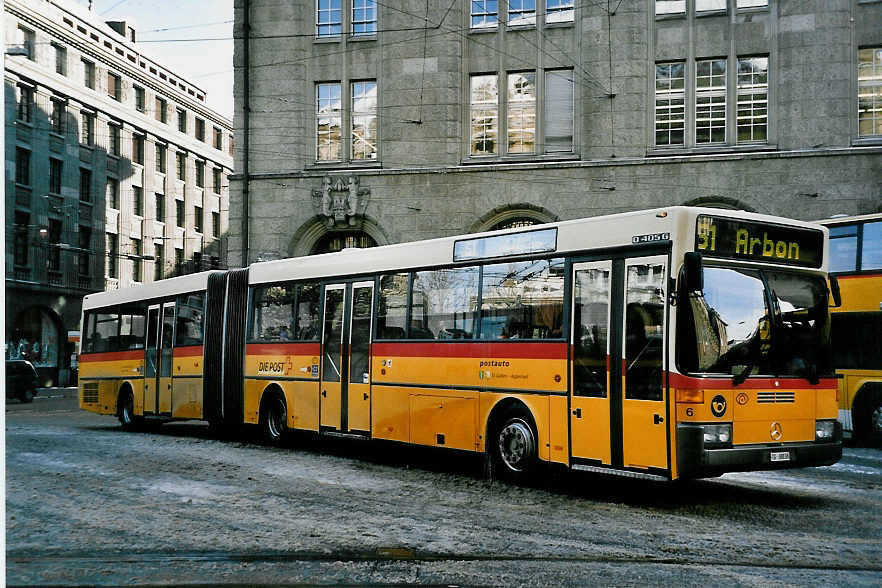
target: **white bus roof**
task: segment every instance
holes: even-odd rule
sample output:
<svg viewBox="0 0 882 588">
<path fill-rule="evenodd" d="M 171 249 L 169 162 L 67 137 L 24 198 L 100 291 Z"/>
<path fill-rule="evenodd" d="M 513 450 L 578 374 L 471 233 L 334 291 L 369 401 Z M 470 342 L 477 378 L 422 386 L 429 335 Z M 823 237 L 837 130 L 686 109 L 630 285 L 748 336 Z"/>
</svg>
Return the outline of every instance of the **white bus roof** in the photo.
<svg viewBox="0 0 882 588">
<path fill-rule="evenodd" d="M 727 209 L 678 206 L 556 222 L 514 229 L 462 235 L 362 249 L 348 249 L 338 252 L 298 258 L 289 258 L 251 264 L 249 271 L 249 284 L 257 284 L 293 280 L 399 271 L 423 267 L 462 265 L 453 261 L 454 244 L 458 241 L 499 234 L 510 234 L 558 227 L 556 253 L 564 254 L 577 251 L 630 246 L 635 236 L 669 233 L 674 240 L 688 240 L 691 250 L 695 232 L 695 220 L 702 214 L 780 224 L 784 222 L 790 226 L 827 230 L 814 223 Z"/>
<path fill-rule="evenodd" d="M 145 285 L 92 294 L 85 296 L 83 302 L 83 310 L 158 298 L 199 291 L 207 289 L 208 277 L 212 272 L 208 271 L 199 273 L 164 279 Z"/>
<path fill-rule="evenodd" d="M 842 215 L 816 221 L 818 223 L 827 226 L 834 226 L 842 224 L 849 224 L 882 220 L 882 212 L 878 213 L 874 213 L 848 216 L 849 215 Z"/>
</svg>

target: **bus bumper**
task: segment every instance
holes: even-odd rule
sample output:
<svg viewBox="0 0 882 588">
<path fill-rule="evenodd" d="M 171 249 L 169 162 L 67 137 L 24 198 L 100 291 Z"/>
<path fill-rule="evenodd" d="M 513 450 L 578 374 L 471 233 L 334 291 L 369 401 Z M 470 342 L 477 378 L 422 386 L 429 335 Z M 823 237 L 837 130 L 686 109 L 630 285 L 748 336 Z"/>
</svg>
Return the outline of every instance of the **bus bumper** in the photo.
<svg viewBox="0 0 882 588">
<path fill-rule="evenodd" d="M 762 445 L 753 445 L 728 448 L 704 448 L 703 428 L 683 423 L 677 426 L 678 474 L 680 478 L 691 478 L 714 477 L 728 472 L 784 469 L 832 465 L 842 458 L 842 434 L 841 425 L 837 422 L 832 442 L 802 442 Z"/>
</svg>

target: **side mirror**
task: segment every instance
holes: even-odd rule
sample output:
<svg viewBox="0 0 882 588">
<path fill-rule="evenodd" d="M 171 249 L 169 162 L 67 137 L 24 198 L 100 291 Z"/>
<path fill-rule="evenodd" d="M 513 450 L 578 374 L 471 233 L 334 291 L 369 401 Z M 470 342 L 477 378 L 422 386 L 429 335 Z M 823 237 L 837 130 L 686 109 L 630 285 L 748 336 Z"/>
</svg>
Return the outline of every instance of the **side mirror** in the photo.
<svg viewBox="0 0 882 588">
<path fill-rule="evenodd" d="M 841 294 L 838 278 L 835 276 L 831 275 L 829 276 L 830 288 L 835 309 L 842 305 Z"/>
<path fill-rule="evenodd" d="M 701 292 L 703 289 L 703 263 L 701 254 L 697 252 L 687 252 L 684 259 L 685 279 L 686 292 Z"/>
</svg>

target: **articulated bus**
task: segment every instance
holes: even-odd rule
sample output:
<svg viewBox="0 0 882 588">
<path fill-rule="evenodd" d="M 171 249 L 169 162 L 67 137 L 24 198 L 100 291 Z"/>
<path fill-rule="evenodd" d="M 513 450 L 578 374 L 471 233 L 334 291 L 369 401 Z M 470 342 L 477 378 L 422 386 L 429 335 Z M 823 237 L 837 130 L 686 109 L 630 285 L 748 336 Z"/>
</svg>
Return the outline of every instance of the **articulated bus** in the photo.
<svg viewBox="0 0 882 588">
<path fill-rule="evenodd" d="M 831 336 L 834 367 L 839 378 L 839 418 L 845 432 L 859 442 L 877 444 L 882 443 L 882 320 L 882 213 L 858 216 L 833 218 L 819 221 L 830 229 L 830 250 L 829 271 L 838 281 L 841 292 L 842 306 L 832 308 Z"/>
<path fill-rule="evenodd" d="M 486 455 L 493 475 L 518 482 L 552 463 L 579 470 L 661 480 L 717 476 L 726 472 L 829 465 L 842 457 L 841 427 L 837 421 L 836 383 L 830 360 L 826 228 L 814 224 L 736 211 L 675 207 L 253 264 L 247 268 L 177 277 L 134 288 L 86 296 L 79 384 L 81 409 L 117 416 L 125 428 L 145 420 L 202 419 L 219 426 L 259 425 L 269 441 L 282 441 L 292 430 L 454 449 Z"/>
</svg>

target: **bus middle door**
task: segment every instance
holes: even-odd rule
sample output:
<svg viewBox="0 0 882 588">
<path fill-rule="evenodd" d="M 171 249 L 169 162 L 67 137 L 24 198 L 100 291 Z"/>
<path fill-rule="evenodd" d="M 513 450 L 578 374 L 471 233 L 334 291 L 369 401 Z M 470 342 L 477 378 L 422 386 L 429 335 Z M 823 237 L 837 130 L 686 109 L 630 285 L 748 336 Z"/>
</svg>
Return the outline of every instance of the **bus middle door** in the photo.
<svg viewBox="0 0 882 588">
<path fill-rule="evenodd" d="M 320 386 L 320 429 L 342 431 L 341 421 L 344 386 L 347 381 L 348 363 L 344 361 L 346 355 L 344 351 L 344 327 L 346 323 L 346 302 L 347 284 L 326 285 L 324 292 L 322 342 L 321 377 Z"/>
<path fill-rule="evenodd" d="M 159 357 L 158 398 L 158 413 L 171 416 L 172 411 L 173 375 L 173 352 L 175 317 L 175 302 L 163 303 L 162 310 Z"/>
<path fill-rule="evenodd" d="M 145 351 L 144 389 L 143 410 L 144 414 L 156 414 L 158 410 L 159 370 L 158 371 L 159 348 L 160 315 L 161 309 L 160 305 L 153 305 L 148 308 Z"/>
</svg>

